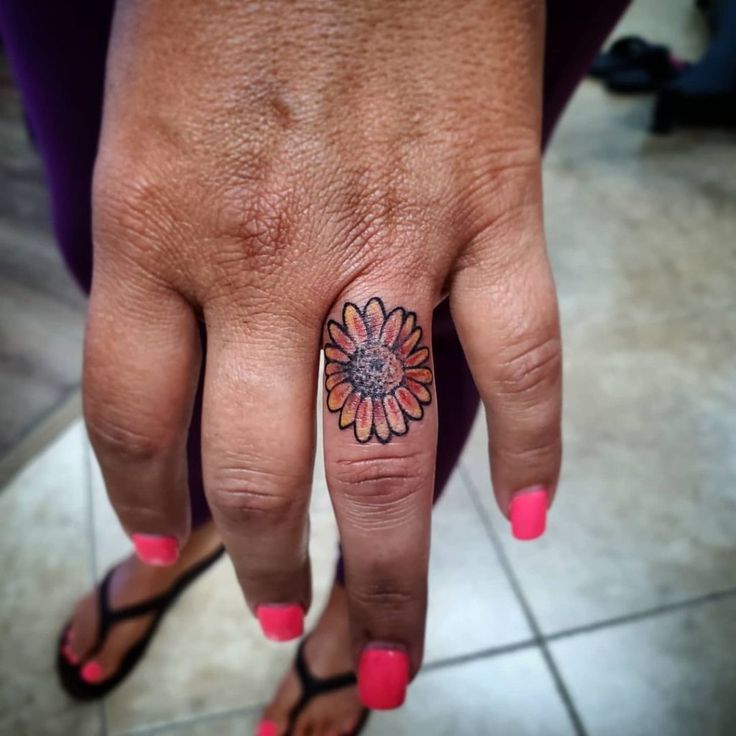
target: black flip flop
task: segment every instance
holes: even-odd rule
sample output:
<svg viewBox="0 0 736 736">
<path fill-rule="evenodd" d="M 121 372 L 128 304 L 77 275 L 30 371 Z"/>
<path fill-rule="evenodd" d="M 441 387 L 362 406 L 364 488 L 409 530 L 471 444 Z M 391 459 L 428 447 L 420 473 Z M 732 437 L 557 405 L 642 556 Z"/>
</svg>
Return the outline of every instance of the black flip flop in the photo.
<svg viewBox="0 0 736 736">
<path fill-rule="evenodd" d="M 651 45 L 640 36 L 625 36 L 614 42 L 607 51 L 600 53 L 593 62 L 589 70 L 589 75 L 599 79 L 605 80 L 608 76 L 638 64 L 643 55 L 650 49 Z"/>
<path fill-rule="evenodd" d="M 156 614 L 145 635 L 128 650 L 115 674 L 105 680 L 92 684 L 83 680 L 80 673 L 83 663 L 73 664 L 65 657 L 63 650 L 70 624 L 65 625 L 60 635 L 57 647 L 56 667 L 62 687 L 73 699 L 86 701 L 101 698 L 123 681 L 132 671 L 143 656 L 165 613 L 190 584 L 221 557 L 225 548 L 219 547 L 215 552 L 184 573 L 169 590 L 162 594 L 141 603 L 114 610 L 110 607 L 109 594 L 109 587 L 114 568 L 109 570 L 98 589 L 99 615 L 99 628 L 96 643 L 87 658 L 92 658 L 102 648 L 111 629 L 117 623 L 151 613 Z"/>
<path fill-rule="evenodd" d="M 316 677 L 310 670 L 305 657 L 304 650 L 307 638 L 304 638 L 298 647 L 294 666 L 300 682 L 302 694 L 300 699 L 289 713 L 289 723 L 287 731 L 287 736 L 292 733 L 298 717 L 314 698 L 348 687 L 357 685 L 357 679 L 354 673 L 350 672 L 324 679 Z M 349 733 L 340 736 L 358 736 L 365 726 L 371 710 L 364 708 L 356 727 Z"/>
</svg>

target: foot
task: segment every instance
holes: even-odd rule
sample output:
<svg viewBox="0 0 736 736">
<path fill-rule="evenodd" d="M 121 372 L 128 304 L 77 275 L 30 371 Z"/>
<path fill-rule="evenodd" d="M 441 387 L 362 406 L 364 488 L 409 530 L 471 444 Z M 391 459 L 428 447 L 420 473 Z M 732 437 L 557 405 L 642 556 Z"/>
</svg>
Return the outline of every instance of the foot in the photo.
<svg viewBox="0 0 736 736">
<path fill-rule="evenodd" d="M 94 588 L 78 602 L 73 612 L 63 653 L 67 660 L 73 664 L 84 663 L 80 672 L 82 679 L 91 684 L 108 679 L 116 672 L 125 653 L 145 635 L 155 614 L 151 613 L 116 624 L 110 632 L 101 650 L 89 658 L 97 639 L 99 619 L 98 593 Z M 134 554 L 116 565 L 110 583 L 110 602 L 113 610 L 145 601 L 165 592 L 187 571 L 203 559 L 212 554 L 221 543 L 211 523 L 194 531 L 189 541 L 184 547 L 177 562 L 168 567 L 155 567 L 143 564 Z"/>
<path fill-rule="evenodd" d="M 322 679 L 353 671 L 354 667 L 351 654 L 351 644 L 345 592 L 341 585 L 334 584 L 326 608 L 306 643 L 305 658 L 313 675 Z M 288 736 L 342 736 L 353 732 L 362 714 L 363 708 L 358 698 L 357 687 L 349 687 L 315 697 L 298 717 L 293 732 Z M 265 710 L 257 734 L 261 736 L 284 736 L 287 731 L 290 711 L 300 699 L 301 689 L 300 682 L 292 666 L 283 678 L 272 701 Z"/>
</svg>

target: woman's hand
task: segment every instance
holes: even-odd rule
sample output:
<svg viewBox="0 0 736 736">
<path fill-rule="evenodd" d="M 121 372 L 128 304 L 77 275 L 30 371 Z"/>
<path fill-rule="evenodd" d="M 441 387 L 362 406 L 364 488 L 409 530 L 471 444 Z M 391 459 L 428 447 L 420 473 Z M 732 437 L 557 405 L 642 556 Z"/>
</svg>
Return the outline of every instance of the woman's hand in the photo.
<svg viewBox="0 0 736 736">
<path fill-rule="evenodd" d="M 539 0 L 497 3 L 442 0 L 289 3 L 132 0 L 118 4 L 108 68 L 104 123 L 94 189 L 95 268 L 85 355 L 85 416 L 113 503 L 128 534 L 164 535 L 182 544 L 189 534 L 185 441 L 201 359 L 198 319 L 206 324 L 207 344 L 202 453 L 207 496 L 250 607 L 310 603 L 307 512 L 315 442 L 315 402 L 320 346 L 326 346 L 324 431 L 326 472 L 342 538 L 356 657 L 379 646 L 408 653 L 411 675 L 419 669 L 422 653 L 437 417 L 433 388 L 430 332 L 433 308 L 449 294 L 452 314 L 488 415 L 493 486 L 503 514 L 517 492 L 555 488 L 560 460 L 560 344 L 555 294 L 543 238 L 539 137 L 543 3 Z"/>
</svg>

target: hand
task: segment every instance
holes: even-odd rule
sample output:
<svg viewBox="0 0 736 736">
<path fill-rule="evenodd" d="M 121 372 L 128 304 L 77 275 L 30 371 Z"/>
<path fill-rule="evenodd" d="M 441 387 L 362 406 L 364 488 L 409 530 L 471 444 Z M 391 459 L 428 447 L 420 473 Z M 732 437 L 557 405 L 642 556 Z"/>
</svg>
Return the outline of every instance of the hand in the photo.
<svg viewBox="0 0 736 736">
<path fill-rule="evenodd" d="M 507 515 L 513 495 L 540 486 L 554 493 L 560 460 L 560 345 L 556 300 L 543 238 L 539 140 L 543 4 L 536 0 L 495 3 L 444 0 L 282 3 L 131 0 L 118 4 L 109 62 L 104 121 L 94 187 L 95 266 L 86 344 L 84 387 L 86 420 L 113 504 L 126 531 L 187 539 L 189 527 L 184 447 L 201 357 L 197 320 L 207 325 L 202 451 L 207 498 L 251 609 L 276 604 L 310 605 L 307 511 L 315 445 L 314 416 L 320 345 L 325 346 L 325 466 L 344 551 L 356 661 L 376 644 L 407 653 L 410 675 L 417 672 L 422 658 L 430 516 L 437 434 L 430 332 L 433 307 L 449 295 L 453 317 L 487 411 L 493 484 L 500 509 Z"/>
</svg>

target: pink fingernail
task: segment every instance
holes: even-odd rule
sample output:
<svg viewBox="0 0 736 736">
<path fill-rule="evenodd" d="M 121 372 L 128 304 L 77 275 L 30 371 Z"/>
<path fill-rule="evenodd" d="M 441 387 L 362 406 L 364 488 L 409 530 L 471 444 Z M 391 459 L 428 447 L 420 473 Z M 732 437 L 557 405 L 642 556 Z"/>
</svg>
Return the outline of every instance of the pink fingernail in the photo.
<svg viewBox="0 0 736 736">
<path fill-rule="evenodd" d="M 178 540 L 174 537 L 144 534 L 133 534 L 132 538 L 137 555 L 143 562 L 149 565 L 160 566 L 167 566 L 175 563 L 178 558 L 179 550 Z"/>
<path fill-rule="evenodd" d="M 268 720 L 264 720 L 259 723 L 256 732 L 255 736 L 277 736 L 278 729 L 276 723 L 272 721 Z"/>
<path fill-rule="evenodd" d="M 405 699 L 409 676 L 409 662 L 408 655 L 403 651 L 398 649 L 378 647 L 367 647 L 361 654 L 358 670 L 358 687 L 360 700 L 365 707 L 377 710 L 394 709 L 402 705 Z"/>
<path fill-rule="evenodd" d="M 549 494 L 546 488 L 537 486 L 517 492 L 511 500 L 509 512 L 512 528 L 512 533 L 515 538 L 521 540 L 532 540 L 538 538 L 544 533 L 546 526 L 546 518 L 549 501 Z"/>
<path fill-rule="evenodd" d="M 98 683 L 102 678 L 102 667 L 95 661 L 93 660 L 86 663 L 82 668 L 80 674 L 81 678 L 86 682 L 90 684 Z"/>
<path fill-rule="evenodd" d="M 76 655 L 72 649 L 70 644 L 66 643 L 62 648 L 62 653 L 69 663 L 76 666 L 80 663 L 80 658 Z"/>
<path fill-rule="evenodd" d="M 257 607 L 256 613 L 264 635 L 272 641 L 283 642 L 298 638 L 303 634 L 304 626 L 304 610 L 300 605 L 292 604 L 276 604 L 274 605 L 261 605 Z"/>
</svg>

